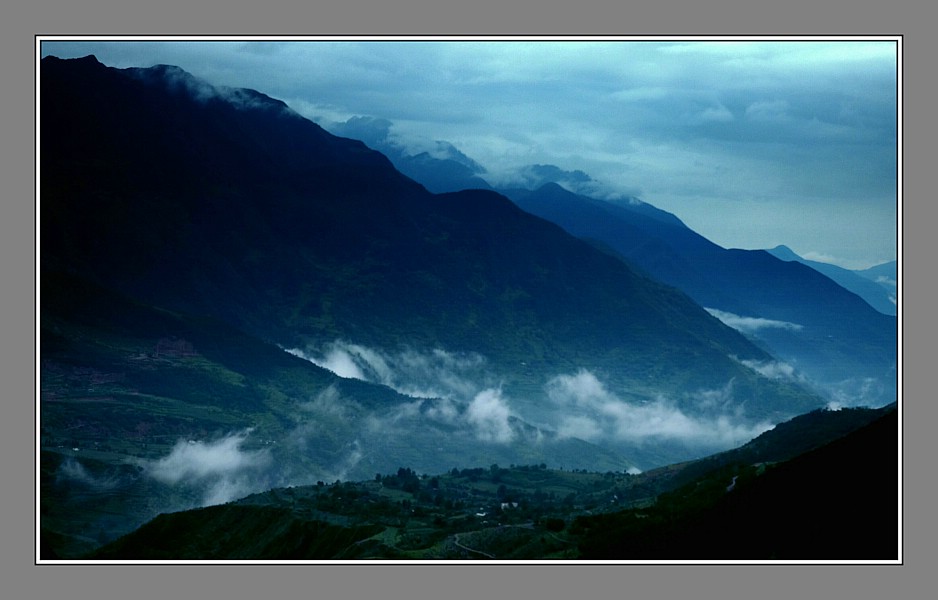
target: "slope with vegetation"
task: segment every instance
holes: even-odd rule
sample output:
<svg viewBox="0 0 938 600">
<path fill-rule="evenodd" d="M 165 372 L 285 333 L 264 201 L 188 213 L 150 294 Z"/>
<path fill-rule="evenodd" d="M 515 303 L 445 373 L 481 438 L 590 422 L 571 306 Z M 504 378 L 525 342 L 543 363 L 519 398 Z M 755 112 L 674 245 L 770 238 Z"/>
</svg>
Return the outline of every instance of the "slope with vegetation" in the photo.
<svg viewBox="0 0 938 600">
<path fill-rule="evenodd" d="M 539 465 L 458 469 L 430 477 L 401 466 L 396 473 L 377 474 L 374 480 L 277 489 L 221 506 L 162 516 L 86 557 L 103 560 L 124 559 L 226 560 L 253 559 L 295 560 L 375 559 L 544 560 L 895 560 L 898 556 L 897 452 L 898 411 L 891 409 L 809 416 L 791 421 L 779 437 L 770 436 L 736 454 L 734 460 L 683 465 L 639 475 L 616 472 L 559 471 Z M 785 460 L 749 462 L 755 457 L 788 455 L 784 441 L 793 435 L 816 447 Z M 682 476 L 692 471 L 698 473 L 690 480 Z"/>
</svg>

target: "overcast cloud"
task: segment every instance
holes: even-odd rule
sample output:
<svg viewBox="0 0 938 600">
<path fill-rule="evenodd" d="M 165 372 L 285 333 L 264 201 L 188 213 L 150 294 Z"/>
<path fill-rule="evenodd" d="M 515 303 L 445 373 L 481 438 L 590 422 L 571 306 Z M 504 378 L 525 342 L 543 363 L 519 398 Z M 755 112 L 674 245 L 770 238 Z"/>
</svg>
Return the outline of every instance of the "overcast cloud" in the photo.
<svg viewBox="0 0 938 600">
<path fill-rule="evenodd" d="M 389 137 L 414 147 L 446 141 L 485 169 L 484 178 L 494 185 L 508 183 L 529 165 L 553 165 L 568 173 L 580 171 L 590 178 L 596 196 L 634 196 L 675 214 L 693 229 L 724 247 L 767 248 L 785 243 L 801 256 L 822 256 L 851 269 L 897 259 L 897 47 L 895 41 L 767 42 L 692 42 L 617 41 L 437 42 L 424 41 L 294 42 L 43 42 L 42 53 L 68 58 L 94 54 L 107 65 L 118 67 L 174 64 L 216 85 L 253 88 L 279 99 L 328 129 L 357 116 L 387 119 Z"/>
</svg>

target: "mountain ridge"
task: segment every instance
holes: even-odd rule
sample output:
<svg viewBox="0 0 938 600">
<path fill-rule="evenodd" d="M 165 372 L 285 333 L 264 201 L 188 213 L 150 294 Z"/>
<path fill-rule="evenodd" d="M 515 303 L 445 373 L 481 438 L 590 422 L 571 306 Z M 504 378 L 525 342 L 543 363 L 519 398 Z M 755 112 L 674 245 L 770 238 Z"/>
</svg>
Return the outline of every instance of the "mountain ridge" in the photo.
<svg viewBox="0 0 938 600">
<path fill-rule="evenodd" d="M 681 289 L 701 305 L 761 343 L 764 348 L 827 389 L 830 397 L 841 399 L 857 392 L 863 381 L 875 381 L 877 388 L 864 402 L 888 403 L 896 399 L 895 369 L 897 349 L 897 324 L 894 316 L 880 314 L 859 297 L 805 264 L 783 261 L 762 250 L 725 249 L 698 235 L 678 220 L 654 218 L 635 210 L 575 194 L 555 185 L 535 190 L 511 190 L 506 192 L 520 207 L 560 224 L 573 235 L 596 240 L 653 277 Z M 857 389 L 846 389 L 847 381 Z"/>
<path fill-rule="evenodd" d="M 43 267 L 70 269 L 156 304 L 193 312 L 215 314 L 262 337 L 299 345 L 342 337 L 370 345 L 389 345 L 385 330 L 391 325 L 411 331 L 415 343 L 455 348 L 474 338 L 488 355 L 524 356 L 529 365 L 551 359 L 565 343 L 579 360 L 596 358 L 602 366 L 624 351 L 633 358 L 632 380 L 645 368 L 683 380 L 696 368 L 698 385 L 718 385 L 713 370 L 677 362 L 680 351 L 664 361 L 645 361 L 646 352 L 672 352 L 656 341 L 662 333 L 711 355 L 738 378 L 753 379 L 730 358 L 769 361 L 768 356 L 671 288 L 657 284 L 546 223 L 518 210 L 504 196 L 481 190 L 435 196 L 396 171 L 385 157 L 356 141 L 337 138 L 294 114 L 234 110 L 205 92 L 195 99 L 178 96 L 178 72 L 170 71 L 169 101 L 156 105 L 157 90 L 140 81 L 166 85 L 166 68 L 158 69 L 156 78 L 79 63 L 88 73 L 55 83 L 64 60 L 43 63 L 43 98 L 43 110 Z M 96 163 L 87 163 L 88 150 L 58 143 L 51 136 L 60 131 L 94 134 Z M 104 76 L 90 102 L 73 83 L 96 73 Z M 543 326 L 561 343 L 553 349 L 534 342 Z M 424 310 L 414 312 L 410 298 L 423 296 Z M 603 306 L 588 315 L 565 307 Z M 131 110 L 134 100 L 161 109 Z M 526 332 L 510 341 L 498 331 Z M 141 169 L 159 169 L 157 176 L 143 177 Z M 117 87 L 107 101 L 100 99 L 109 86 Z M 107 221 L 94 219 L 92 214 L 109 214 Z M 261 160 L 251 159 L 256 144 Z"/>
<path fill-rule="evenodd" d="M 751 340 L 814 382 L 816 389 L 834 403 L 885 404 L 896 398 L 897 323 L 880 318 L 851 296 L 857 295 L 887 317 L 896 317 L 895 273 L 832 273 L 822 264 L 808 265 L 825 277 L 774 262 L 759 250 L 724 249 L 689 229 L 679 218 L 633 197 L 607 202 L 571 190 L 588 189 L 591 179 L 584 172 L 569 172 L 551 165 L 530 165 L 515 175 L 526 181 L 528 188 L 503 188 L 498 190 L 529 212 L 547 218 L 606 253 L 618 256 L 648 276 L 679 288 L 724 321 L 745 333 Z M 442 161 L 429 158 L 422 171 L 411 173 L 418 181 L 433 182 L 433 188 L 450 190 L 481 186 L 461 175 L 448 177 Z M 337 130 L 389 148 L 390 120 L 357 118 Z M 474 178 L 485 177 L 485 172 L 476 168 Z M 876 284 L 863 281 L 862 277 L 874 280 Z M 463 156 L 449 145 L 451 153 Z"/>
<path fill-rule="evenodd" d="M 847 269 L 828 263 L 806 259 L 798 255 L 786 246 L 781 245 L 766 250 L 771 254 L 787 262 L 796 261 L 807 265 L 827 276 L 846 289 L 858 295 L 878 311 L 884 314 L 895 316 L 898 308 L 894 294 L 890 294 L 885 286 L 875 283 L 875 278 L 865 277 L 862 273 Z"/>
</svg>

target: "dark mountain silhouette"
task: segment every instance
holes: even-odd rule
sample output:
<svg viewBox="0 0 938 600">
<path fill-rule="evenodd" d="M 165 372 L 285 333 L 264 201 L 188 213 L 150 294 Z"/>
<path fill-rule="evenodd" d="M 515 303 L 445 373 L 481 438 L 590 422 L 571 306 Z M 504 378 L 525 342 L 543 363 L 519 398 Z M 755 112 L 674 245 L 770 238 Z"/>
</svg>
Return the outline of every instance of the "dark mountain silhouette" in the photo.
<svg viewBox="0 0 938 600">
<path fill-rule="evenodd" d="M 835 410 L 818 409 L 778 424 L 740 447 L 706 457 L 686 464 L 672 477 L 668 479 L 668 490 L 729 465 L 747 465 L 770 462 L 783 462 L 832 442 L 896 410 L 896 403 L 877 409 L 860 407 Z M 674 466 L 662 468 L 662 471 L 674 471 Z"/>
<path fill-rule="evenodd" d="M 718 470 L 679 489 L 660 496 L 654 509 L 641 513 L 632 512 L 580 518 L 576 526 L 584 533 L 580 548 L 585 559 L 743 560 L 896 560 L 901 556 L 899 543 L 898 462 L 898 411 L 892 410 L 865 426 L 839 439 L 774 466 Z"/>
<path fill-rule="evenodd" d="M 486 354 L 512 383 L 541 385 L 547 376 L 586 365 L 606 371 L 616 383 L 636 385 L 640 394 L 721 386 L 734 379 L 755 415 L 791 415 L 818 402 L 798 389 L 759 377 L 738 360 L 769 361 L 771 357 L 681 294 L 521 210 L 500 194 L 479 190 L 435 195 L 395 170 L 387 158 L 356 141 L 335 137 L 276 101 L 254 91 L 215 88 L 172 66 L 112 70 L 91 57 L 67 61 L 49 57 L 41 66 L 41 271 L 67 271 L 158 306 L 215 317 L 282 346 L 345 339 L 379 347 L 411 346 L 468 349 Z"/>
<path fill-rule="evenodd" d="M 555 222 L 577 237 L 592 239 L 654 277 L 681 289 L 704 307 L 718 310 L 721 318 L 737 326 L 777 356 L 828 389 L 833 397 L 858 403 L 885 404 L 896 399 L 897 324 L 895 317 L 881 314 L 857 296 L 804 264 L 782 261 L 767 252 L 722 248 L 687 227 L 671 214 L 635 200 L 618 203 L 605 202 L 572 193 L 553 183 L 534 190 L 508 190 L 504 192 L 525 210 Z"/>
</svg>

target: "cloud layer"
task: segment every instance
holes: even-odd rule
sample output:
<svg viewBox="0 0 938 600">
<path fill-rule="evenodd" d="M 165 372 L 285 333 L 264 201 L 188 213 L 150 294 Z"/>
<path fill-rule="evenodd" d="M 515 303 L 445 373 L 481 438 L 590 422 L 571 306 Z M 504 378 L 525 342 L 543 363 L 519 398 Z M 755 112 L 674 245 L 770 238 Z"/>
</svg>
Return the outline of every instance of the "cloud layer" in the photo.
<svg viewBox="0 0 938 600">
<path fill-rule="evenodd" d="M 160 482 L 173 486 L 182 485 L 203 490 L 202 505 L 220 504 L 266 487 L 261 476 L 272 462 L 269 450 L 245 450 L 241 448 L 251 433 L 250 429 L 227 435 L 220 439 L 209 442 L 192 440 L 179 440 L 167 456 L 156 460 L 141 460 L 139 464 L 147 475 Z"/>
<path fill-rule="evenodd" d="M 731 383 L 719 390 L 702 390 L 687 397 L 683 409 L 677 403 L 662 396 L 652 401 L 641 403 L 627 402 L 610 392 L 594 374 L 585 369 L 571 375 L 559 375 L 547 383 L 547 394 L 557 409 L 557 427 L 560 434 L 592 441 L 624 442 L 641 446 L 650 443 L 678 443 L 687 447 L 728 449 L 742 444 L 770 428 L 772 424 L 765 422 L 751 423 L 745 419 L 741 407 L 734 401 Z"/>
<path fill-rule="evenodd" d="M 451 352 L 438 348 L 426 351 L 407 349 L 395 352 L 378 350 L 342 340 L 337 340 L 319 349 L 288 349 L 287 351 L 333 372 L 341 377 L 356 379 L 385 385 L 404 395 L 423 398 L 469 399 L 485 387 L 493 385 L 493 379 L 486 369 L 486 359 L 477 353 Z"/>
<path fill-rule="evenodd" d="M 737 315 L 733 313 L 712 308 L 705 308 L 709 313 L 727 325 L 742 332 L 753 334 L 763 329 L 782 329 L 796 331 L 803 329 L 802 325 L 790 322 L 754 317 L 749 317 Z"/>
<path fill-rule="evenodd" d="M 802 380 L 803 378 L 797 373 L 792 365 L 781 361 L 764 361 L 742 360 L 741 363 L 757 372 L 765 377 L 772 379 Z"/>
<path fill-rule="evenodd" d="M 668 398 L 662 395 L 643 401 L 625 401 L 605 386 L 595 374 L 584 368 L 573 374 L 559 374 L 545 383 L 543 399 L 534 399 L 536 416 L 528 413 L 531 403 L 513 400 L 492 384 L 494 377 L 485 370 L 486 362 L 481 355 L 453 353 L 438 349 L 421 352 L 410 350 L 394 354 L 343 341 L 335 341 L 319 351 L 290 351 L 337 373 L 390 386 L 400 392 L 423 399 L 400 407 L 380 418 L 373 416 L 375 429 L 392 427 L 399 421 L 419 415 L 432 421 L 470 431 L 480 442 L 509 443 L 517 436 L 512 427 L 512 418 L 530 419 L 549 431 L 591 442 L 642 445 L 661 443 L 697 448 L 726 449 L 745 442 L 772 425 L 764 422 L 754 423 L 744 415 L 743 404 L 734 397 L 732 380 L 722 388 L 687 392 L 680 398 Z M 794 378 L 794 368 L 777 362 L 754 363 L 746 365 L 769 378 Z M 768 325 L 756 319 L 758 326 L 780 326 L 772 322 Z"/>
<path fill-rule="evenodd" d="M 572 375 L 558 375 L 547 382 L 543 391 L 548 404 L 541 403 L 537 421 L 563 435 L 591 441 L 611 440 L 644 443 L 650 441 L 677 441 L 691 445 L 729 446 L 749 439 L 770 425 L 763 423 L 734 426 L 734 422 L 746 422 L 733 393 L 732 381 L 722 388 L 688 393 L 677 402 L 663 396 L 638 404 L 624 401 L 611 391 L 590 371 L 583 369 Z M 337 340 L 318 353 L 290 351 L 341 374 L 388 385 L 403 393 L 425 399 L 395 410 L 396 418 L 412 417 L 418 413 L 439 423 L 471 427 L 478 439 L 491 442 L 509 442 L 513 437 L 509 419 L 524 416 L 523 404 L 517 404 L 492 385 L 493 376 L 485 371 L 486 360 L 481 355 L 452 353 L 439 349 L 428 352 L 407 351 L 393 354 Z M 794 369 L 789 365 L 777 362 L 751 363 L 746 365 L 769 378 L 794 378 Z"/>
<path fill-rule="evenodd" d="M 201 505 L 217 504 L 275 487 L 364 478 L 404 465 L 439 471 L 452 468 L 448 462 L 466 460 L 473 465 L 525 456 L 569 458 L 569 445 L 587 441 L 647 468 L 666 456 L 682 460 L 739 446 L 774 425 L 747 417 L 744 399 L 737 399 L 733 380 L 718 388 L 687 391 L 676 397 L 659 396 L 636 398 L 611 389 L 598 376 L 586 368 L 552 377 L 532 397 L 516 398 L 496 384 L 484 356 L 441 349 L 387 351 L 345 341 L 334 341 L 316 350 L 290 351 L 345 376 L 387 385 L 408 394 L 396 402 L 369 405 L 344 392 L 342 383 L 334 383 L 304 398 L 297 398 L 276 439 L 262 439 L 250 428 L 208 440 L 180 439 L 163 458 L 139 460 L 143 476 L 172 488 L 175 495 Z M 64 465 L 61 476 L 90 485 L 100 484 L 77 463 Z M 793 369 L 781 363 L 752 364 L 748 366 L 769 376 L 793 377 Z M 445 459 L 433 456 L 433 447 Z"/>
</svg>

